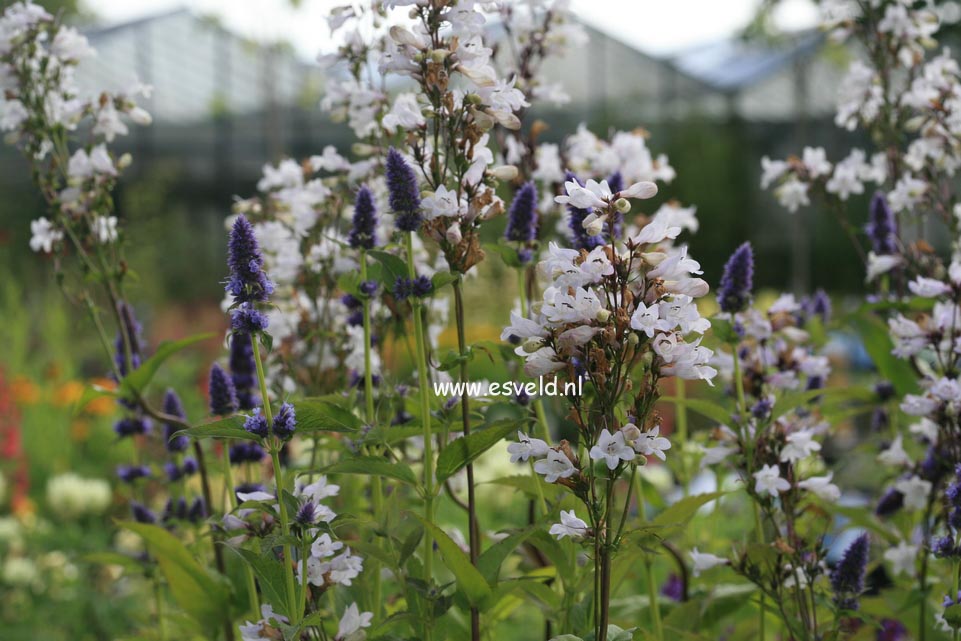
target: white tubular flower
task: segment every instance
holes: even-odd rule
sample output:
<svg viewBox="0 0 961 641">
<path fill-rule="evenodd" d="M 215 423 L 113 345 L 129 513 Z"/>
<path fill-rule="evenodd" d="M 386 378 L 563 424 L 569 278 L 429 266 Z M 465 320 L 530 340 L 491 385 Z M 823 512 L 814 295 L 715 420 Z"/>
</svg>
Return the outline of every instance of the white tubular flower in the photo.
<svg viewBox="0 0 961 641">
<path fill-rule="evenodd" d="M 764 494 L 766 493 L 775 498 L 782 492 L 788 491 L 791 486 L 787 480 L 780 477 L 780 471 L 778 467 L 773 465 L 764 465 L 760 470 L 753 475 L 756 481 L 755 490 L 758 494 Z"/>
<path fill-rule="evenodd" d="M 335 641 L 352 641 L 356 638 L 359 639 L 363 638 L 362 629 L 370 627 L 373 614 L 370 612 L 360 612 L 357 604 L 353 603 L 346 608 L 340 621 L 337 633 L 335 637 Z"/>
<path fill-rule="evenodd" d="M 833 473 L 824 476 L 812 477 L 797 483 L 799 488 L 807 490 L 824 501 L 833 502 L 837 501 L 841 495 L 840 489 L 836 485 L 831 482 L 833 478 Z"/>
<path fill-rule="evenodd" d="M 655 183 L 647 181 L 641 181 L 631 185 L 625 190 L 618 192 L 617 197 L 623 198 L 644 199 L 652 198 L 658 193 L 658 189 Z"/>
<path fill-rule="evenodd" d="M 659 436 L 659 425 L 655 425 L 652 429 L 641 433 L 636 439 L 633 446 L 636 451 L 641 454 L 647 456 L 655 456 L 664 462 L 666 459 L 665 451 L 671 448 L 671 444 L 668 438 Z"/>
<path fill-rule="evenodd" d="M 560 511 L 561 522 L 550 526 L 549 534 L 559 540 L 565 537 L 570 537 L 576 539 L 582 538 L 586 536 L 588 532 L 588 524 L 575 515 L 574 510 L 566 511 Z"/>
<path fill-rule="evenodd" d="M 55 244 L 63 239 L 63 232 L 56 227 L 53 223 L 44 217 L 41 217 L 31 222 L 31 237 L 29 244 L 32 251 L 36 252 L 51 253 Z"/>
<path fill-rule="evenodd" d="M 718 556 L 708 553 L 700 553 L 696 547 L 691 550 L 690 554 L 693 564 L 693 573 L 696 578 L 703 572 L 718 566 L 727 564 L 728 560 Z"/>
<path fill-rule="evenodd" d="M 592 460 L 605 460 L 607 466 L 609 470 L 613 470 L 619 465 L 621 461 L 628 462 L 633 460 L 635 456 L 635 452 L 633 448 L 625 443 L 624 435 L 620 430 L 614 434 L 604 428 L 600 434 L 596 445 L 591 448 L 589 455 Z"/>
<path fill-rule="evenodd" d="M 531 457 L 538 458 L 545 456 L 549 453 L 550 449 L 547 443 L 543 440 L 531 437 L 518 430 L 518 442 L 508 444 L 507 450 L 511 454 L 510 459 L 512 463 L 525 462 Z"/>
<path fill-rule="evenodd" d="M 576 472 L 576 469 L 571 461 L 567 458 L 565 454 L 555 449 L 549 449 L 546 459 L 538 460 L 534 465 L 534 472 L 545 476 L 545 481 L 549 483 L 554 483 L 561 478 L 568 478 Z"/>
<path fill-rule="evenodd" d="M 904 496 L 904 504 L 906 508 L 914 510 L 921 510 L 925 508 L 932 488 L 931 483 L 915 475 L 907 479 L 903 479 L 894 484 L 894 488 Z"/>
</svg>

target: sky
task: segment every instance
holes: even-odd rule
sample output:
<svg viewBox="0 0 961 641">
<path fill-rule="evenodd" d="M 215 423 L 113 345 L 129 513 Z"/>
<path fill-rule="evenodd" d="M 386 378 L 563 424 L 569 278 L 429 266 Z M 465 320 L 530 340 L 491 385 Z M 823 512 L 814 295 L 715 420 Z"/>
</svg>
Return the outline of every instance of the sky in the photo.
<svg viewBox="0 0 961 641">
<path fill-rule="evenodd" d="M 744 26 L 751 18 L 759 0 L 571 0 L 572 9 L 587 23 L 653 54 L 667 54 L 693 46 L 725 38 Z M 345 0 L 301 0 L 297 9 L 287 0 L 84 0 L 84 5 L 110 24 L 186 6 L 200 14 L 216 15 L 229 29 L 258 41 L 288 40 L 304 58 L 309 59 L 330 45 L 324 18 L 332 6 L 345 4 Z M 809 27 L 814 24 L 815 13 L 810 0 L 782 0 L 776 19 L 780 26 L 789 29 Z"/>
</svg>

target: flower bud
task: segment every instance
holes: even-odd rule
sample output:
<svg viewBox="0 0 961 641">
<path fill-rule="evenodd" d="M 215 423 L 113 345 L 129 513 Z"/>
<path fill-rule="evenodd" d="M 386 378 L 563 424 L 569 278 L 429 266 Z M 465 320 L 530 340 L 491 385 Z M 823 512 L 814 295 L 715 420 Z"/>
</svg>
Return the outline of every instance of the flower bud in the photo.
<svg viewBox="0 0 961 641">
<path fill-rule="evenodd" d="M 523 342 L 522 348 L 524 352 L 529 354 L 533 353 L 537 351 L 543 347 L 544 343 L 543 339 L 536 337 L 532 337 Z"/>
<path fill-rule="evenodd" d="M 638 334 L 633 332 L 627 335 L 627 344 L 632 347 L 637 345 L 640 341 Z"/>
<path fill-rule="evenodd" d="M 449 51 L 445 49 L 436 49 L 431 51 L 430 55 L 431 61 L 438 64 L 443 63 L 449 54 Z"/>
<path fill-rule="evenodd" d="M 463 240 L 460 224 L 455 222 L 446 230 L 445 235 L 448 242 L 454 245 L 458 244 Z"/>
<path fill-rule="evenodd" d="M 512 165 L 501 165 L 491 169 L 490 172 L 494 177 L 500 180 L 509 181 L 514 180 L 518 174 L 518 170 L 516 166 Z"/>
<path fill-rule="evenodd" d="M 608 321 L 611 316 L 610 310 L 604 309 L 600 309 L 597 313 L 595 317 L 598 322 L 605 323 Z"/>
<path fill-rule="evenodd" d="M 123 153 L 117 161 L 117 168 L 122 170 L 130 166 L 133 161 L 132 157 L 130 153 Z"/>
<path fill-rule="evenodd" d="M 623 214 L 628 213 L 631 209 L 630 203 L 627 199 L 623 198 L 619 198 L 615 201 L 614 205 L 617 211 Z"/>
<path fill-rule="evenodd" d="M 633 441 L 639 438 L 641 434 L 640 430 L 636 425 L 632 423 L 628 423 L 623 426 L 620 431 L 624 434 L 625 439 L 628 441 Z"/>
<path fill-rule="evenodd" d="M 365 143 L 354 143 L 351 148 L 354 154 L 361 156 L 369 156 L 378 150 L 373 146 Z"/>
</svg>

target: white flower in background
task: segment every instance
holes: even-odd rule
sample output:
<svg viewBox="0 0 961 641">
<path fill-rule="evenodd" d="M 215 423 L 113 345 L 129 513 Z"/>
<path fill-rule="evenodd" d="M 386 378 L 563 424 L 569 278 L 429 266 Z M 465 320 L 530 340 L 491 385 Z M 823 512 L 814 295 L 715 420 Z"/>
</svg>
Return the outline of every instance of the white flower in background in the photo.
<svg viewBox="0 0 961 641">
<path fill-rule="evenodd" d="M 951 291 L 951 287 L 947 284 L 943 282 L 933 278 L 919 276 L 912 281 L 908 283 L 908 287 L 911 292 L 920 297 L 933 298 L 941 296 Z"/>
<path fill-rule="evenodd" d="M 791 212 L 796 212 L 799 207 L 809 205 L 810 201 L 808 195 L 809 185 L 803 182 L 793 175 L 775 190 L 775 194 L 780 204 Z"/>
<path fill-rule="evenodd" d="M 720 565 L 724 565 L 728 563 L 727 559 L 708 553 L 700 553 L 696 547 L 691 550 L 690 554 L 693 564 L 693 573 L 696 578 L 703 572 L 711 569 Z"/>
<path fill-rule="evenodd" d="M 920 510 L 925 509 L 932 487 L 931 483 L 915 475 L 907 479 L 901 479 L 895 483 L 894 488 L 904 496 L 904 504 L 907 509 Z"/>
<path fill-rule="evenodd" d="M 0 574 L 0 578 L 5 583 L 12 586 L 26 587 L 31 585 L 40 578 L 40 573 L 34 561 L 29 558 L 10 556 L 4 562 Z"/>
<path fill-rule="evenodd" d="M 567 511 L 561 510 L 560 515 L 562 521 L 551 526 L 549 534 L 553 536 L 559 540 L 565 537 L 578 538 L 582 538 L 587 535 L 588 529 L 588 524 L 575 515 L 574 510 Z"/>
<path fill-rule="evenodd" d="M 915 545 L 911 545 L 903 541 L 895 547 L 889 548 L 884 552 L 883 556 L 885 560 L 891 563 L 893 574 L 897 576 L 904 574 L 912 577 L 915 572 L 916 562 L 918 555 L 919 548 Z"/>
<path fill-rule="evenodd" d="M 260 641 L 264 639 L 275 639 L 279 631 L 266 628 L 282 623 L 288 623 L 287 617 L 275 613 L 271 605 L 265 603 L 261 605 L 261 620 L 255 623 L 249 621 L 239 627 L 242 641 Z"/>
<path fill-rule="evenodd" d="M 760 470 L 753 475 L 756 481 L 755 490 L 758 494 L 762 494 L 766 493 L 775 498 L 782 492 L 788 491 L 791 487 L 789 482 L 785 479 L 781 478 L 778 466 L 770 465 L 764 465 Z"/>
<path fill-rule="evenodd" d="M 655 456 L 664 462 L 666 459 L 665 451 L 671 448 L 671 443 L 667 438 L 659 436 L 659 425 L 655 425 L 652 429 L 640 433 L 634 441 L 633 448 L 642 455 L 647 456 Z"/>
<path fill-rule="evenodd" d="M 360 612 L 358 605 L 354 602 L 346 608 L 339 624 L 337 633 L 335 637 L 335 641 L 351 641 L 364 638 L 364 634 L 361 629 L 370 627 L 373 614 L 370 612 Z"/>
<path fill-rule="evenodd" d="M 535 160 L 536 168 L 531 175 L 533 179 L 548 183 L 553 183 L 562 181 L 566 177 L 562 167 L 562 163 L 558 145 L 551 143 L 545 143 L 538 145 L 535 151 Z M 508 162 L 519 162 L 520 159 L 512 160 L 508 155 Z"/>
<path fill-rule="evenodd" d="M 769 157 L 765 156 L 761 158 L 762 174 L 760 185 L 762 190 L 768 189 L 770 185 L 776 181 L 788 171 L 789 165 L 786 161 L 780 160 L 771 160 Z"/>
<path fill-rule="evenodd" d="M 59 229 L 50 221 L 43 216 L 31 222 L 31 238 L 29 242 L 30 249 L 36 252 L 50 253 L 53 249 L 53 245 L 63 239 L 63 232 Z"/>
<path fill-rule="evenodd" d="M 576 471 L 576 469 L 571 461 L 567 458 L 565 454 L 555 449 L 549 450 L 545 459 L 538 460 L 534 465 L 534 472 L 545 476 L 545 481 L 549 483 L 554 483 L 560 478 L 567 478 L 573 475 Z"/>
<path fill-rule="evenodd" d="M 832 483 L 833 473 L 830 473 L 824 476 L 811 477 L 802 481 L 798 482 L 798 487 L 808 491 L 825 501 L 834 502 L 840 498 L 841 494 L 840 490 L 837 485 Z"/>
<path fill-rule="evenodd" d="M 545 441 L 525 435 L 522 431 L 517 432 L 518 442 L 509 444 L 507 450 L 510 454 L 510 459 L 512 463 L 525 462 L 531 457 L 539 458 L 547 455 L 550 448 Z"/>
<path fill-rule="evenodd" d="M 86 515 L 95 515 L 104 512 L 110 504 L 112 499 L 112 494 L 109 483 L 104 480 L 83 478 L 73 473 L 68 472 L 52 478 L 47 482 L 46 493 L 47 501 L 52 511 L 62 518 L 71 519 Z"/>
<path fill-rule="evenodd" d="M 634 459 L 635 455 L 634 449 L 625 442 L 624 434 L 620 431 L 613 434 L 605 428 L 600 433 L 597 443 L 590 451 L 590 458 L 593 460 L 605 460 L 607 466 L 610 470 L 614 470 L 622 461 L 628 462 Z"/>
<path fill-rule="evenodd" d="M 118 239 L 117 222 L 116 216 L 99 216 L 94 219 L 91 230 L 94 237 L 100 244 L 108 244 L 114 242 Z"/>
<path fill-rule="evenodd" d="M 820 147 L 817 148 L 805 147 L 802 153 L 802 161 L 811 178 L 816 178 L 830 174 L 833 166 L 826 158 L 826 153 L 824 149 Z"/>
<path fill-rule="evenodd" d="M 789 434 L 786 438 L 786 445 L 782 450 L 780 456 L 781 461 L 794 463 L 807 457 L 821 450 L 821 444 L 814 440 L 814 435 L 812 431 L 808 430 L 801 430 Z"/>
<path fill-rule="evenodd" d="M 879 255 L 872 251 L 868 256 L 866 282 L 869 282 L 899 266 L 903 263 L 903 259 L 899 255 L 893 254 L 887 254 Z"/>
<path fill-rule="evenodd" d="M 910 465 L 913 461 L 903 447 L 903 439 L 901 435 L 898 435 L 887 449 L 880 453 L 877 457 L 878 461 L 886 465 L 894 467 L 898 467 Z"/>
</svg>

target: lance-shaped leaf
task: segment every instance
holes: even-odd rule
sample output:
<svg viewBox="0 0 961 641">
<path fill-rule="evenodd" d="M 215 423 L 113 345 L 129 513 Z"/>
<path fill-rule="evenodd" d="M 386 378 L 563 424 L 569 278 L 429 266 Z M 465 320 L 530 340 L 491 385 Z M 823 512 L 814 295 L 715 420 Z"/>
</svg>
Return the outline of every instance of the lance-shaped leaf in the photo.
<svg viewBox="0 0 961 641">
<path fill-rule="evenodd" d="M 123 378 L 120 385 L 120 391 L 123 396 L 130 398 L 139 395 L 153 379 L 162 364 L 174 354 L 194 344 L 208 339 L 214 336 L 214 333 L 205 333 L 174 341 L 166 341 L 161 343 L 153 355 L 147 359 L 136 369 Z"/>
<path fill-rule="evenodd" d="M 458 589 L 464 594 L 470 604 L 478 606 L 491 595 L 491 589 L 484 577 L 471 563 L 466 553 L 442 530 L 432 523 L 415 514 L 424 526 L 436 544 L 448 568 L 454 575 Z"/>
<path fill-rule="evenodd" d="M 493 423 L 487 427 L 474 432 L 469 436 L 463 436 L 456 439 L 446 446 L 437 458 L 436 475 L 438 483 L 442 483 L 516 429 L 518 423 L 512 419 L 507 419 Z"/>
</svg>

